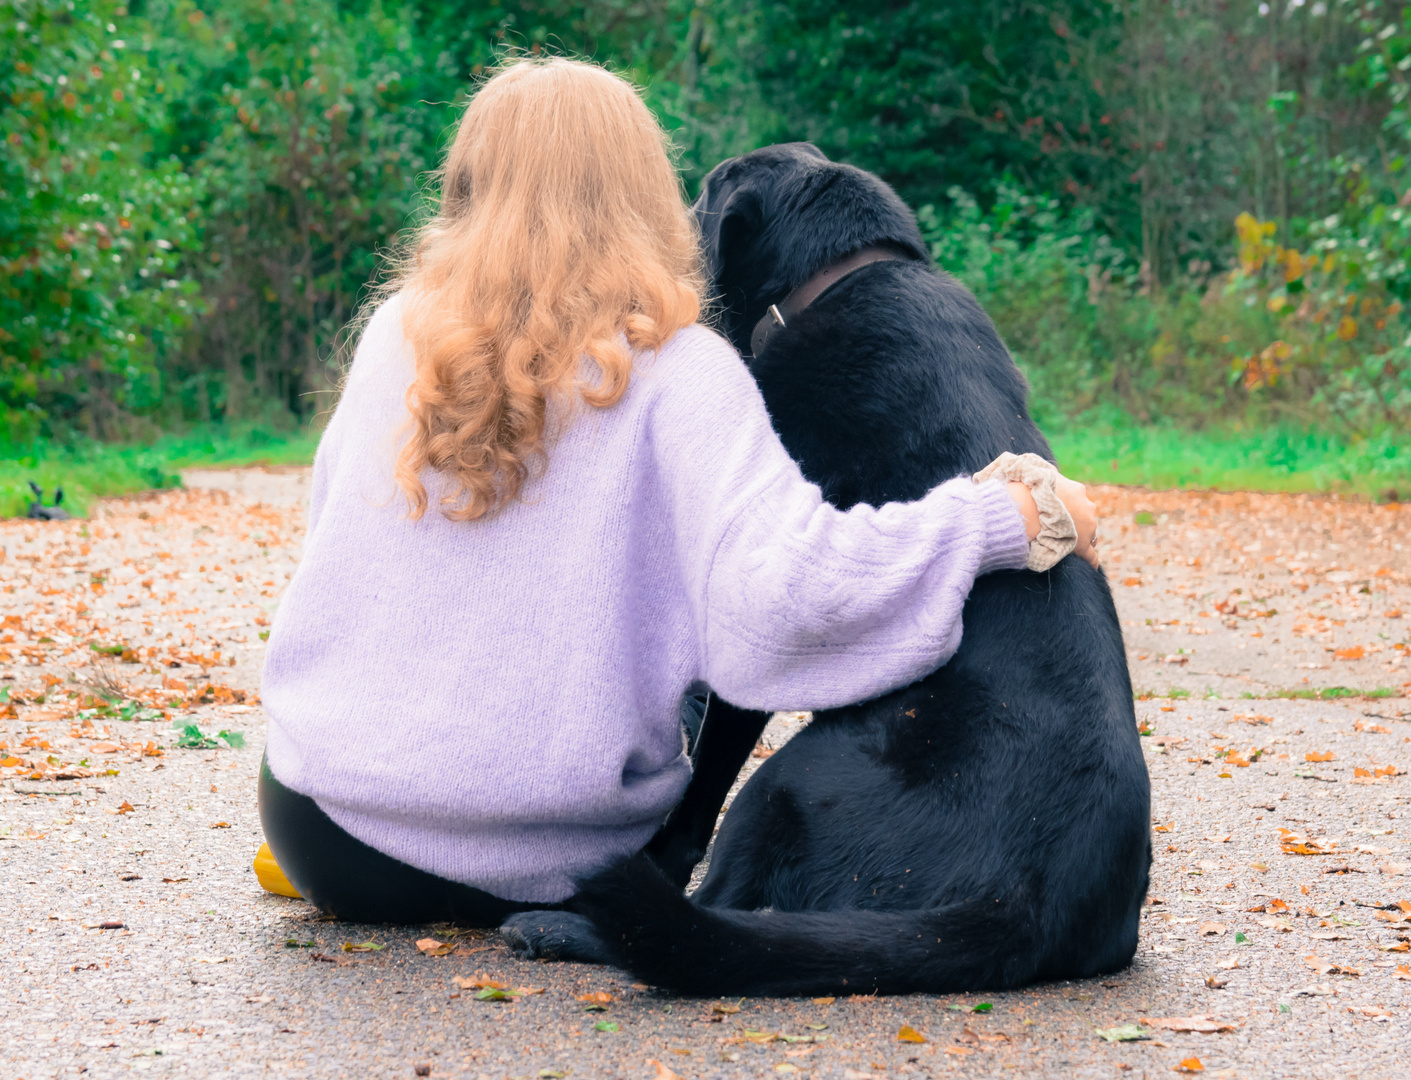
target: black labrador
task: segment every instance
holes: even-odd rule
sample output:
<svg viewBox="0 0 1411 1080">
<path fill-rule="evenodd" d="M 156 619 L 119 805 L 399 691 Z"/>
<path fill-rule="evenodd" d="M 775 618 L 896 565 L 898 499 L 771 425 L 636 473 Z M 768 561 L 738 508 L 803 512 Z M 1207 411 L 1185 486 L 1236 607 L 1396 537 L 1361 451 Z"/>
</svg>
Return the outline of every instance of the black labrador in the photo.
<svg viewBox="0 0 1411 1080">
<path fill-rule="evenodd" d="M 1134 955 L 1150 863 L 1149 790 L 1119 623 L 1103 573 L 1072 555 L 1046 573 L 998 572 L 978 579 L 964 609 L 963 644 L 950 662 L 918 682 L 870 701 L 822 712 L 757 770 L 724 816 L 704 884 L 689 898 L 683 888 L 710 838 L 716 815 L 767 718 L 712 700 L 695 747 L 696 770 L 683 802 L 646 851 L 582 882 L 566 912 L 529 912 L 507 923 L 505 937 L 522 954 L 612 963 L 657 986 L 697 995 L 940 992 L 1008 988 L 1043 980 L 1087 977 L 1123 968 Z M 787 144 L 755 151 L 713 169 L 696 206 L 720 303 L 722 328 L 748 361 L 784 445 L 836 506 L 916 499 L 943 480 L 979 470 L 1005 450 L 1053 455 L 1026 410 L 1027 384 L 970 291 L 931 265 L 911 212 L 879 177 L 828 160 L 810 144 Z"/>
</svg>

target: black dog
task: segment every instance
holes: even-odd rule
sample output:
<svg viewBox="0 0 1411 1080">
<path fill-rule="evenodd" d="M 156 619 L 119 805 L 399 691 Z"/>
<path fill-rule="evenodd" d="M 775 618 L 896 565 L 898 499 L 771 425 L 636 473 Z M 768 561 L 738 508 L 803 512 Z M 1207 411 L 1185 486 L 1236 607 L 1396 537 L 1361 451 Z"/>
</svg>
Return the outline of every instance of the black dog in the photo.
<svg viewBox="0 0 1411 1080">
<path fill-rule="evenodd" d="M 696 748 L 697 768 L 685 799 L 648 851 L 584 881 L 568 912 L 530 913 L 510 920 L 505 935 L 523 953 L 613 963 L 658 986 L 700 995 L 997 990 L 1045 979 L 1086 977 L 1121 968 L 1134 956 L 1150 861 L 1149 792 L 1119 624 L 1104 576 L 1075 556 L 1044 573 L 1001 572 L 977 580 L 964 611 L 963 645 L 945 666 L 913 685 L 861 704 L 820 713 L 748 781 L 724 818 L 705 882 L 690 899 L 681 888 L 709 838 L 715 815 L 766 718 L 712 701 Z M 1027 413 L 1025 383 L 981 307 L 964 287 L 931 267 L 911 213 L 880 179 L 795 143 L 760 150 L 716 167 L 696 205 L 722 307 L 722 328 L 747 358 L 785 446 L 837 506 L 916 499 L 943 480 L 979 470 L 1005 450 L 1052 455 Z"/>
</svg>

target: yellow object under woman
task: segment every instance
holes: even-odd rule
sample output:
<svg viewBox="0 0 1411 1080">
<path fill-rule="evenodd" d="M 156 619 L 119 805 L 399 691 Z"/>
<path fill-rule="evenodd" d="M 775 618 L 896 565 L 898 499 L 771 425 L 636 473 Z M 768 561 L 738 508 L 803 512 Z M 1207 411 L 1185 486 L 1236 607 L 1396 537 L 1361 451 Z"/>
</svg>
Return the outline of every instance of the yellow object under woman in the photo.
<svg viewBox="0 0 1411 1080">
<path fill-rule="evenodd" d="M 253 867 L 260 885 L 267 891 L 279 895 L 302 900 L 301 895 L 289 881 L 275 859 L 268 844 L 263 842 L 255 857 Z"/>
</svg>

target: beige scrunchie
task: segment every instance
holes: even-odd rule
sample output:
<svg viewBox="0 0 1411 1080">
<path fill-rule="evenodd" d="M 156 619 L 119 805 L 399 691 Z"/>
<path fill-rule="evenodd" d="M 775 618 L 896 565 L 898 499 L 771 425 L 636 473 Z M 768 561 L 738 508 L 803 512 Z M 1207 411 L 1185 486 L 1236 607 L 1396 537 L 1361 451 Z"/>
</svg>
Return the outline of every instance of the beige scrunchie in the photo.
<svg viewBox="0 0 1411 1080">
<path fill-rule="evenodd" d="M 1023 483 L 1030 489 L 1038 508 L 1040 527 L 1039 535 L 1030 542 L 1027 568 L 1034 571 L 1046 571 L 1075 549 L 1077 540 L 1076 526 L 1068 510 L 1056 493 L 1056 482 L 1060 475 L 1055 466 L 1038 455 L 1031 453 L 1021 455 L 1005 452 L 989 465 L 974 475 L 973 480 L 978 484 L 993 479 Z"/>
</svg>

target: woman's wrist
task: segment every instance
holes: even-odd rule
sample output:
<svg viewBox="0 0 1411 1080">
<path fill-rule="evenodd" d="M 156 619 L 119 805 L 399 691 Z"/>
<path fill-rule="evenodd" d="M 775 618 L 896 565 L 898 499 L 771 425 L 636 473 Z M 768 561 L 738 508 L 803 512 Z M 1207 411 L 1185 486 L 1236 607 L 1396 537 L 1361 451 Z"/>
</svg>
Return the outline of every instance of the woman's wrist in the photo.
<svg viewBox="0 0 1411 1080">
<path fill-rule="evenodd" d="M 1030 542 L 1039 536 L 1041 525 L 1037 503 L 1028 485 L 1017 481 L 1006 481 L 1006 491 L 1023 518 L 1027 537 Z"/>
</svg>

